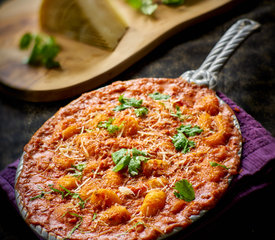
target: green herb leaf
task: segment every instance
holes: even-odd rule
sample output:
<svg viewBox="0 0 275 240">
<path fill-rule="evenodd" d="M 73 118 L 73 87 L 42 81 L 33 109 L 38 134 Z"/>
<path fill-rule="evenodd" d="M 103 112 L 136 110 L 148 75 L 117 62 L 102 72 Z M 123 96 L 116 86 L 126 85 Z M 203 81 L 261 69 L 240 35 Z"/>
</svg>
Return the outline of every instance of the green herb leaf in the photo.
<svg viewBox="0 0 275 240">
<path fill-rule="evenodd" d="M 70 215 L 80 218 L 80 219 L 76 224 L 72 230 L 68 233 L 67 237 L 64 238 L 64 240 L 70 239 L 72 235 L 79 227 L 82 223 L 83 221 L 83 217 L 75 213 L 71 212 L 69 212 Z"/>
<path fill-rule="evenodd" d="M 193 127 L 189 124 L 187 125 L 181 125 L 178 129 L 177 127 L 178 132 L 184 133 L 187 136 L 194 136 L 201 133 L 202 131 L 203 133 L 203 128 L 202 130 L 199 126 L 195 126 Z"/>
<path fill-rule="evenodd" d="M 37 66 L 41 65 L 46 67 L 47 68 L 56 68 L 60 67 L 60 63 L 54 60 L 60 51 L 60 48 L 56 43 L 54 38 L 50 36 L 44 35 L 38 35 L 27 33 L 21 37 L 21 39 L 19 45 L 20 49 L 25 50 L 32 44 L 30 43 L 34 41 L 32 50 L 28 59 L 27 62 L 30 65 Z"/>
<path fill-rule="evenodd" d="M 170 113 L 171 116 L 179 118 L 181 120 L 182 120 L 181 117 L 182 117 L 182 113 L 179 106 L 176 106 L 176 112 L 174 113 Z"/>
<path fill-rule="evenodd" d="M 181 5 L 184 3 L 184 0 L 162 0 L 162 3 L 168 5 L 172 5 L 176 6 Z"/>
<path fill-rule="evenodd" d="M 73 176 L 80 178 L 82 178 L 82 171 L 85 169 L 86 165 L 85 163 L 79 163 L 81 164 L 73 165 L 72 164 L 72 168 L 74 168 L 75 173 L 74 171 Z"/>
<path fill-rule="evenodd" d="M 85 206 L 85 202 L 80 196 L 78 193 L 74 193 L 70 191 L 70 190 L 66 188 L 61 185 L 59 185 L 60 187 L 61 188 L 65 190 L 66 194 L 65 193 L 64 197 L 71 196 L 72 198 L 79 199 L 80 202 L 78 203 L 81 208 L 84 208 Z M 64 192 L 63 193 L 64 195 Z"/>
<path fill-rule="evenodd" d="M 138 100 L 134 98 L 124 98 L 124 95 L 121 95 L 118 100 L 122 104 L 120 105 L 119 105 L 112 110 L 117 111 L 119 111 L 124 110 L 128 108 L 134 107 L 137 108 L 141 107 L 143 100 Z"/>
<path fill-rule="evenodd" d="M 185 136 L 183 133 L 179 132 L 180 133 L 175 134 L 172 139 L 172 141 L 176 149 L 177 150 L 181 150 L 184 154 L 190 151 L 191 148 L 195 147 L 195 142 L 193 141 L 189 141 Z"/>
<path fill-rule="evenodd" d="M 144 222 L 139 221 L 139 222 L 136 223 L 125 232 L 126 233 L 127 233 L 138 226 L 138 225 L 142 225 L 145 226 Z"/>
<path fill-rule="evenodd" d="M 172 96 L 168 95 L 162 94 L 158 92 L 154 92 L 156 93 L 149 94 L 149 97 L 153 99 L 154 100 L 166 100 L 170 98 Z"/>
<path fill-rule="evenodd" d="M 141 107 L 136 109 L 135 108 L 135 113 L 137 117 L 139 117 L 147 115 L 148 111 L 149 110 L 145 107 Z"/>
<path fill-rule="evenodd" d="M 158 7 L 158 4 L 153 3 L 153 1 L 151 0 L 142 0 L 142 4 L 140 8 L 140 10 L 143 14 L 148 15 L 152 15 Z"/>
<path fill-rule="evenodd" d="M 228 170 L 230 169 L 224 165 L 220 164 L 215 162 L 209 161 L 209 164 L 213 167 L 219 166 L 224 168 Z"/>
<path fill-rule="evenodd" d="M 112 122 L 115 120 L 111 118 L 107 121 L 103 121 L 99 122 L 100 123 L 96 126 L 99 128 L 104 128 L 111 134 L 113 134 L 121 129 L 122 126 L 119 127 L 115 125 L 112 125 Z"/>
<path fill-rule="evenodd" d="M 175 190 L 174 195 L 178 198 L 186 201 L 189 202 L 195 199 L 195 193 L 191 183 L 186 180 L 187 179 L 183 179 L 176 182 L 174 186 L 175 186 L 174 189 L 178 191 L 176 191 Z"/>
<path fill-rule="evenodd" d="M 97 215 L 97 213 L 94 213 L 93 216 L 92 221 L 94 221 L 96 219 Z"/>
<path fill-rule="evenodd" d="M 85 163 L 79 163 L 81 164 L 73 165 L 72 167 L 79 171 L 81 171 L 81 172 L 85 169 L 86 165 Z"/>
<path fill-rule="evenodd" d="M 184 2 L 184 0 L 160 0 L 156 1 L 152 0 L 126 0 L 127 3 L 134 8 L 142 12 L 143 14 L 148 15 L 152 15 L 156 10 L 160 4 L 163 4 L 173 6 L 178 6 L 183 4 Z"/>
<path fill-rule="evenodd" d="M 26 33 L 21 37 L 19 45 L 20 49 L 27 49 L 29 46 L 32 40 L 32 35 L 30 33 Z"/>
<path fill-rule="evenodd" d="M 142 5 L 142 0 L 126 0 L 127 3 L 132 7 L 136 9 L 140 9 L 140 8 Z"/>
<path fill-rule="evenodd" d="M 112 153 L 112 158 L 113 160 L 116 165 L 113 169 L 114 172 L 117 172 L 127 167 L 130 175 L 133 176 L 137 175 L 139 170 L 141 166 L 141 162 L 146 161 L 150 158 L 146 157 L 147 155 L 148 157 L 148 153 L 143 151 L 138 150 L 134 148 L 132 149 L 124 149 L 124 148 Z"/>
<path fill-rule="evenodd" d="M 50 187 L 51 190 L 54 190 L 52 191 L 58 193 L 62 195 L 62 199 L 64 199 L 65 193 L 62 191 L 53 187 Z"/>
<path fill-rule="evenodd" d="M 147 108 L 142 106 L 142 104 L 143 100 L 138 100 L 135 98 L 125 98 L 124 95 L 120 95 L 120 97 L 118 99 L 121 104 L 121 105 L 116 106 L 113 110 L 114 111 L 121 111 L 132 107 L 136 108 L 135 111 L 137 117 L 143 116 L 147 114 L 148 113 L 148 109 Z"/>
</svg>

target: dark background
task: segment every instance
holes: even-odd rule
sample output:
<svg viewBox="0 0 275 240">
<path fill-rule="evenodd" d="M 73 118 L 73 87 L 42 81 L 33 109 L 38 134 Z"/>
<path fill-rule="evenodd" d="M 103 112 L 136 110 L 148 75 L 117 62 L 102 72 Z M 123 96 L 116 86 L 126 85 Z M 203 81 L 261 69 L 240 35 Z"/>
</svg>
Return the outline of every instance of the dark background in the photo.
<svg viewBox="0 0 275 240">
<path fill-rule="evenodd" d="M 242 18 L 250 18 L 262 24 L 261 29 L 249 36 L 228 61 L 219 75 L 219 80 L 216 90 L 224 93 L 250 114 L 275 136 L 275 6 L 275 0 L 264 1 L 252 0 L 245 1 L 230 11 L 184 30 L 166 41 L 133 66 L 111 81 L 132 79 L 142 77 L 177 77 L 185 71 L 198 68 L 212 48 L 222 35 L 233 23 Z M 275 214 L 274 179 L 266 179 L 273 184 L 248 196 L 222 215 L 218 215 L 219 210 L 227 203 L 222 202 L 217 206 L 216 211 L 210 212 L 209 216 L 217 215 L 216 219 L 210 222 L 207 215 L 184 233 L 174 238 L 190 240 L 201 239 L 275 239 L 274 218 Z M 61 107 L 69 103 L 72 99 L 49 103 L 30 103 L 15 99 L 0 93 L 0 171 L 21 156 L 23 147 L 38 128 Z M 25 239 L 32 240 L 36 238 L 8 201 L 4 193 L 0 189 L 0 204 L 1 208 L 0 227 L 0 240 L 14 240 Z"/>
</svg>

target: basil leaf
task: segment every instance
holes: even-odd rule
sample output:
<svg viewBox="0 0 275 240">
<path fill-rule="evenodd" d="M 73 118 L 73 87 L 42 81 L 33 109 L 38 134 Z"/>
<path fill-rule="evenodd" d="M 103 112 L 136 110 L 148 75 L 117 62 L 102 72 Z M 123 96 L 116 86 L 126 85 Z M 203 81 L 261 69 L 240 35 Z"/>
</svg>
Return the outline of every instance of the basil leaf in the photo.
<svg viewBox="0 0 275 240">
<path fill-rule="evenodd" d="M 124 98 L 124 95 L 121 95 L 118 100 L 122 104 L 117 106 L 112 110 L 117 111 L 119 111 L 127 109 L 127 108 L 136 107 L 138 108 L 141 107 L 143 100 L 138 100 L 134 98 Z"/>
<path fill-rule="evenodd" d="M 162 94 L 158 92 L 157 92 L 147 95 L 154 100 L 166 100 L 170 98 L 172 96 L 168 95 Z"/>
<path fill-rule="evenodd" d="M 134 176 L 137 175 L 138 175 L 138 171 L 141 165 L 141 158 L 138 157 L 140 156 L 135 156 L 137 157 L 132 157 L 131 161 L 129 163 L 128 168 L 130 175 Z"/>
<path fill-rule="evenodd" d="M 149 154 L 147 152 L 138 150 L 139 149 L 133 148 L 131 151 L 133 156 L 138 156 L 139 155 L 146 156 Z"/>
<path fill-rule="evenodd" d="M 114 162 L 116 165 L 113 169 L 114 172 L 117 172 L 125 168 L 126 167 L 128 167 L 129 174 L 132 176 L 134 176 L 138 174 L 138 170 L 139 170 L 141 166 L 141 162 L 146 161 L 150 158 L 145 157 L 149 154 L 147 152 L 141 151 L 134 148 L 132 149 L 122 149 L 116 152 L 112 153 L 112 158 Z"/>
<path fill-rule="evenodd" d="M 185 153 L 189 152 L 191 148 L 195 147 L 195 142 L 191 141 L 188 140 L 183 133 L 180 132 L 178 133 L 177 134 L 173 136 L 172 141 L 176 149 L 176 150 L 180 150 L 184 153 Z"/>
<path fill-rule="evenodd" d="M 187 125 L 181 125 L 178 129 L 177 127 L 178 132 L 184 133 L 185 135 L 190 136 L 194 136 L 201 133 L 202 131 L 203 133 L 203 129 L 202 129 L 198 126 L 191 127 L 191 125 L 189 124 Z"/>
<path fill-rule="evenodd" d="M 123 148 L 113 153 L 112 154 L 112 158 L 115 164 L 117 164 L 120 160 L 128 151 L 128 150 Z"/>
<path fill-rule="evenodd" d="M 186 201 L 189 202 L 195 199 L 195 193 L 191 183 L 188 180 L 184 179 L 176 182 L 174 186 L 175 186 L 174 189 L 178 191 L 176 191 L 175 190 L 174 195 L 178 198 Z"/>
<path fill-rule="evenodd" d="M 148 109 L 147 108 L 142 106 L 142 104 L 143 100 L 139 100 L 135 98 L 125 98 L 124 95 L 121 95 L 118 99 L 121 104 L 121 105 L 116 106 L 113 110 L 114 111 L 121 111 L 132 107 L 136 108 L 135 111 L 136 116 L 138 117 L 146 115 L 148 113 Z"/>
<path fill-rule="evenodd" d="M 129 155 L 125 155 L 127 156 L 124 156 L 117 162 L 115 167 L 113 169 L 114 172 L 117 172 L 125 168 L 125 167 L 129 165 L 131 158 Z"/>
</svg>

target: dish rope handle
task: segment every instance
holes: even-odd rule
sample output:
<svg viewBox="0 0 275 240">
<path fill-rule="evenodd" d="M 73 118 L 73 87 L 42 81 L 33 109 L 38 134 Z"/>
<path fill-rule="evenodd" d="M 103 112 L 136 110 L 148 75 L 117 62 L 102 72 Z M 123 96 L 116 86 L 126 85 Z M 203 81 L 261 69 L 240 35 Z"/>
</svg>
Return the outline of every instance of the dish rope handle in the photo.
<svg viewBox="0 0 275 240">
<path fill-rule="evenodd" d="M 227 60 L 228 60 L 232 53 L 249 34 L 260 27 L 260 25 L 258 22 L 248 19 L 241 19 L 231 26 L 216 44 L 200 67 L 196 70 L 191 70 L 184 73 L 180 76 L 189 82 L 193 82 L 199 85 L 206 85 L 211 89 L 215 87 L 217 83 L 217 76 L 219 72 Z"/>
</svg>

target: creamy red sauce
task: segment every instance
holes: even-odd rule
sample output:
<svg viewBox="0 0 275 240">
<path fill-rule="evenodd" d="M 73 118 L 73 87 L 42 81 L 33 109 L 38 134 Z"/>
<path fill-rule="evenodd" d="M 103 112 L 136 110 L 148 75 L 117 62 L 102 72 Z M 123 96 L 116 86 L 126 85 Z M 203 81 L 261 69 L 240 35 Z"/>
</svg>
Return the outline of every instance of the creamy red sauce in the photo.
<svg viewBox="0 0 275 240">
<path fill-rule="evenodd" d="M 27 221 L 34 225 L 40 225 L 43 229 L 61 238 L 80 239 L 154 239 L 163 234 L 171 232 L 175 227 L 185 227 L 192 223 L 190 216 L 197 215 L 203 210 L 208 210 L 214 207 L 228 187 L 229 179 L 238 172 L 241 135 L 234 123 L 232 110 L 225 104 L 220 102 L 213 91 L 207 88 L 188 83 L 181 79 L 165 79 L 146 78 L 122 82 L 116 82 L 106 87 L 85 94 L 61 109 L 38 130 L 24 149 L 24 165 L 16 186 L 20 194 L 22 203 L 28 213 Z M 114 173 L 115 164 L 112 158 L 112 153 L 124 149 L 136 149 L 148 153 L 146 161 L 142 162 L 137 175 L 132 176 L 126 168 Z M 202 132 L 187 138 L 196 145 L 185 153 L 175 148 L 172 139 L 181 125 L 199 126 Z M 119 111 L 112 110 L 121 103 L 117 100 L 121 96 L 143 100 L 142 106 L 148 108 L 148 114 L 137 118 L 134 107 Z M 191 183 L 195 193 L 195 199 L 189 202 L 176 197 L 174 187 L 176 182 L 183 179 Z M 112 125 L 119 127 L 113 134 L 105 128 L 99 127 L 101 122 L 106 122 L 112 118 Z M 154 100 L 148 95 L 157 92 L 171 96 L 165 100 Z M 212 166 L 210 162 L 215 162 L 217 166 Z"/>
</svg>

